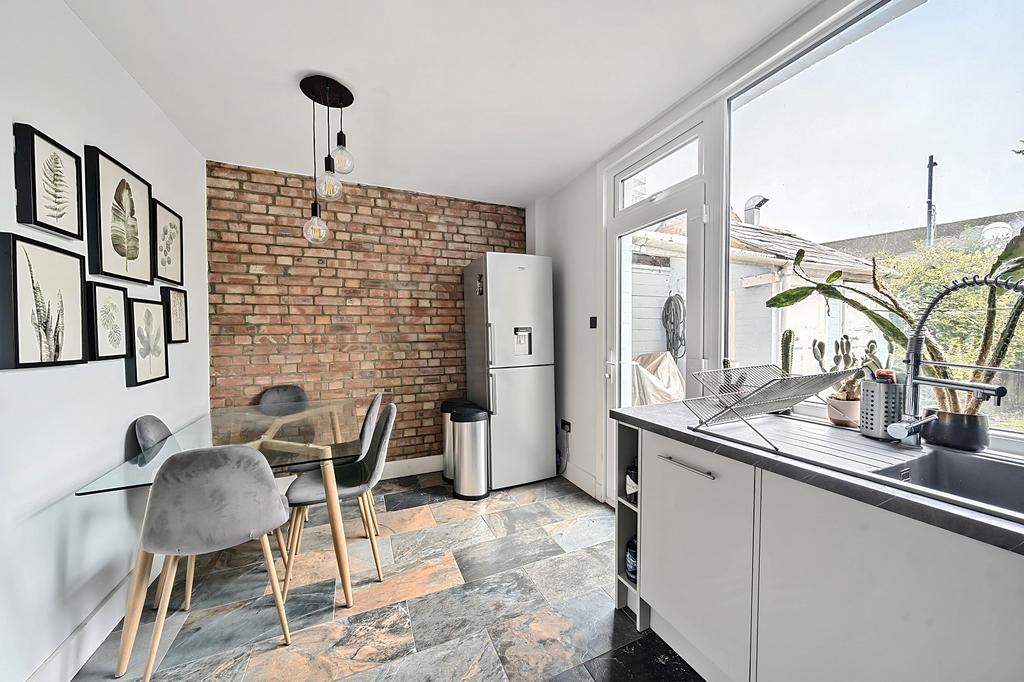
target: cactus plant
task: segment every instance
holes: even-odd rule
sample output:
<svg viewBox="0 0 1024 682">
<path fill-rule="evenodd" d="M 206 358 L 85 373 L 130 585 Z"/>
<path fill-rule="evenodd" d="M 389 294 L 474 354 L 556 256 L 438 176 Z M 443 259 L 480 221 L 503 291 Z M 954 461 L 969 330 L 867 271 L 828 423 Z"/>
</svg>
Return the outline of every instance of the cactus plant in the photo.
<svg viewBox="0 0 1024 682">
<path fill-rule="evenodd" d="M 850 369 L 857 366 L 870 368 L 874 370 L 881 369 L 883 365 L 877 355 L 878 344 L 873 339 L 867 343 L 863 354 L 859 361 L 853 352 L 851 339 L 848 335 L 844 335 L 834 342 L 834 353 L 831 367 L 827 367 L 824 360 L 826 345 L 824 341 L 812 340 L 812 354 L 823 372 L 832 372 L 844 369 Z M 834 385 L 832 398 L 845 401 L 860 400 L 862 374 L 858 373 Z M 890 366 L 893 347 L 891 341 L 889 345 L 889 356 L 885 366 Z"/>
<path fill-rule="evenodd" d="M 792 373 L 794 352 L 793 348 L 794 344 L 794 333 L 792 329 L 785 329 L 781 336 L 781 369 L 787 375 Z"/>
</svg>

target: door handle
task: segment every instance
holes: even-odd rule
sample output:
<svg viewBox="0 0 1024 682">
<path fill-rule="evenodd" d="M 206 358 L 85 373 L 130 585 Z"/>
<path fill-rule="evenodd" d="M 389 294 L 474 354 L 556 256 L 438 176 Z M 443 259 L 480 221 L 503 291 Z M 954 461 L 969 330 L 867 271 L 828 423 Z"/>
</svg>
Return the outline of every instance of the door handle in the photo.
<svg viewBox="0 0 1024 682">
<path fill-rule="evenodd" d="M 487 343 L 488 365 L 491 366 L 494 364 L 494 342 L 493 323 L 487 323 Z"/>
<path fill-rule="evenodd" d="M 490 410 L 492 414 L 497 414 L 497 394 L 495 378 L 493 374 L 489 375 Z"/>
<path fill-rule="evenodd" d="M 679 461 L 668 455 L 662 454 L 658 454 L 658 458 L 683 469 L 690 472 L 713 481 L 717 478 L 713 473 L 701 470 Z"/>
</svg>

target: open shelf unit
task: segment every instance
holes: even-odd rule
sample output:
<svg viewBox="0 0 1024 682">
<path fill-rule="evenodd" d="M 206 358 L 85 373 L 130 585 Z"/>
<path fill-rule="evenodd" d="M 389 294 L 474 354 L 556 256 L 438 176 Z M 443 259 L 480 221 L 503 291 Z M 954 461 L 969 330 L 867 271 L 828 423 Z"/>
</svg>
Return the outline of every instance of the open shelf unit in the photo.
<svg viewBox="0 0 1024 682">
<path fill-rule="evenodd" d="M 650 609 L 640 596 L 639 582 L 642 578 L 641 548 L 639 541 L 640 517 L 640 505 L 629 502 L 626 497 L 625 485 L 626 471 L 635 459 L 640 467 L 640 431 L 634 427 L 619 423 L 616 428 L 616 511 L 615 547 L 616 557 L 616 609 L 628 608 L 636 617 L 636 626 L 638 630 L 646 630 L 650 625 Z M 633 536 L 637 537 L 638 582 L 634 583 L 626 576 L 625 567 L 626 545 Z M 638 498 L 638 503 L 642 494 L 641 489 Z"/>
</svg>

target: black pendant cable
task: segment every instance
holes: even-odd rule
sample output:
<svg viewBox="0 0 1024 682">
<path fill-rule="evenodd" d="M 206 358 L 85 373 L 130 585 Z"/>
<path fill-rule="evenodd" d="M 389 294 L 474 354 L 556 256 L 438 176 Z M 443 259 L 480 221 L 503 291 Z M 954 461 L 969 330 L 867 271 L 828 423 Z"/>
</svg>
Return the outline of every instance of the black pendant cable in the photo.
<svg viewBox="0 0 1024 682">
<path fill-rule="evenodd" d="M 321 216 L 320 206 L 317 200 L 317 195 L 315 186 L 317 169 L 316 160 L 316 137 L 315 133 L 316 117 L 316 102 L 312 101 L 312 117 L 311 121 L 314 187 L 313 192 L 313 200 L 311 206 L 311 218 L 303 225 L 303 235 L 310 243 L 317 244 L 325 242 L 329 235 L 329 231 Z"/>
</svg>

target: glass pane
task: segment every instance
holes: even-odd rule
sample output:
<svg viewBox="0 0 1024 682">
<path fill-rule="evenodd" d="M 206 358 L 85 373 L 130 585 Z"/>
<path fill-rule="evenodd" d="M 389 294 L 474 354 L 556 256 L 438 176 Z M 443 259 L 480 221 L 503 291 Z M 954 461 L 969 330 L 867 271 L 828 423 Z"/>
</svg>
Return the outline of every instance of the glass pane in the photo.
<svg viewBox="0 0 1024 682">
<path fill-rule="evenodd" d="M 735 364 L 781 363 L 783 332 L 793 332 L 793 373 L 817 372 L 851 361 L 860 364 L 870 351 L 879 364 L 901 366 L 902 346 L 890 347 L 880 329 L 887 320 L 903 331 L 941 284 L 966 275 L 987 274 L 1009 240 L 1024 228 L 1024 130 L 1019 113 L 1024 109 L 1024 56 L 1002 48 L 1015 42 L 1024 17 L 1024 2 L 929 0 L 860 37 L 857 26 L 801 61 L 804 67 L 763 92 L 734 101 L 731 118 L 731 217 L 728 333 L 726 351 Z M 945 361 L 1024 367 L 1024 336 L 1013 323 L 1018 296 L 1003 291 L 990 303 L 987 290 L 978 288 L 955 294 L 928 320 Z M 991 415 L 996 426 L 1024 431 L 1024 380 L 1004 374 L 993 379 L 1010 390 L 1002 405 L 971 403 L 970 395 L 959 391 L 953 399 L 925 389 L 921 397 L 934 401 L 941 397 L 953 411 L 979 409 Z M 834 292 L 858 303 L 853 305 L 815 293 L 767 307 L 770 298 L 833 277 Z M 1013 339 L 1001 354 L 995 341 L 1004 330 Z M 849 358 L 835 348 L 846 336 L 850 343 Z M 930 170 L 933 175 L 932 213 L 927 208 Z M 935 51 L 934 45 L 957 45 L 955 50 Z M 798 266 L 793 260 L 800 249 L 806 255 Z M 994 330 L 985 344 L 983 329 Z"/>
<path fill-rule="evenodd" d="M 698 140 L 695 139 L 642 169 L 621 180 L 619 184 L 619 208 L 626 208 L 652 196 L 698 174 Z"/>
<path fill-rule="evenodd" d="M 619 406 L 645 405 L 684 399 L 686 305 L 685 298 L 686 276 L 686 242 L 687 216 L 685 212 L 664 221 L 619 238 L 620 290 L 620 387 Z"/>
</svg>

